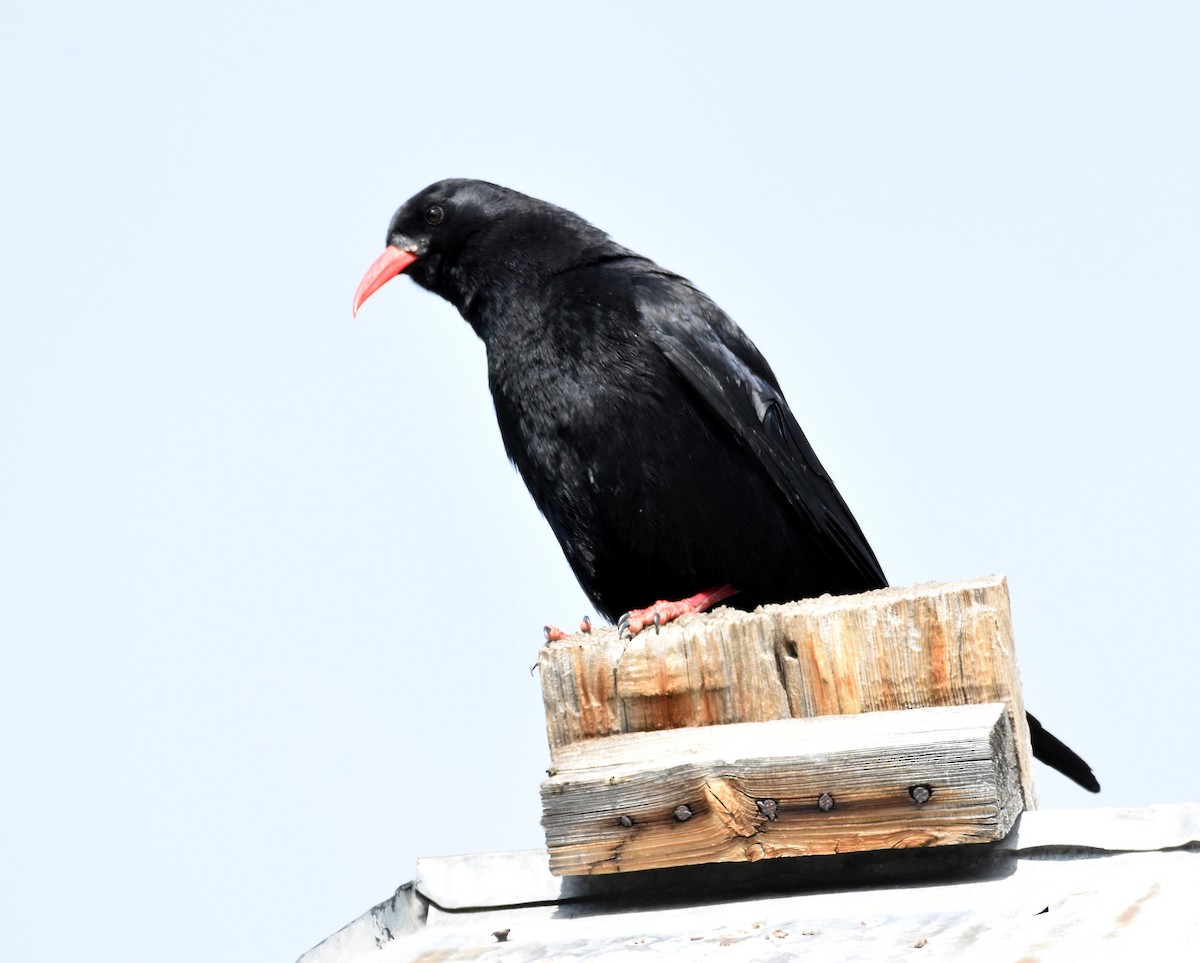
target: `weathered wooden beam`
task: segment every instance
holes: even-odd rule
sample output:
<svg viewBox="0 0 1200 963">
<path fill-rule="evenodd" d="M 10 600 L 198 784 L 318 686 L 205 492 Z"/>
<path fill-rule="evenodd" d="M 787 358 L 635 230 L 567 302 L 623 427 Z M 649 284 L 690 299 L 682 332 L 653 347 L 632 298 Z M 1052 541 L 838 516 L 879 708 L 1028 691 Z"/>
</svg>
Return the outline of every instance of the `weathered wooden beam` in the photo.
<svg viewBox="0 0 1200 963">
<path fill-rule="evenodd" d="M 1005 837 L 1023 807 L 1016 747 L 1006 705 L 987 704 L 676 729 L 581 741 L 559 749 L 550 778 L 542 785 L 543 815 L 552 872 L 558 875 L 611 873 L 703 863 L 991 841 Z"/>
<path fill-rule="evenodd" d="M 1028 734 L 1013 643 L 1007 586 L 1003 577 L 993 576 L 967 581 L 880 590 L 859 595 L 821 598 L 765 607 L 749 614 L 723 608 L 707 615 L 687 617 L 664 627 L 660 633 L 645 631 L 629 642 L 619 639 L 614 629 L 601 629 L 544 646 L 539 659 L 552 761 L 561 770 L 560 753 L 577 742 L 618 734 L 940 706 L 1004 703 L 1014 735 L 1025 809 L 1037 806 Z"/>
</svg>

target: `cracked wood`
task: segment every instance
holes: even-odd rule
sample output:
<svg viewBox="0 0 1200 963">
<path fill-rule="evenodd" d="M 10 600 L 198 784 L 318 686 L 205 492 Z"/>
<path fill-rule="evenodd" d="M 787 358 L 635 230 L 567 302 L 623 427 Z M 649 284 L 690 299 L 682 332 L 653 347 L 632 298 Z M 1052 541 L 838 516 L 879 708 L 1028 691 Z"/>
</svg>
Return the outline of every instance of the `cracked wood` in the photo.
<svg viewBox="0 0 1200 963">
<path fill-rule="evenodd" d="M 795 720 L 735 724 L 613 736 L 565 746 L 557 755 L 558 768 L 542 786 L 543 815 L 552 872 L 559 875 L 610 873 L 703 863 L 992 841 L 1004 838 L 1022 808 L 1017 755 L 1006 706 L 993 703 Z M 926 802 L 917 804 L 911 790 L 918 785 L 933 789 Z M 819 805 L 823 792 L 835 800 L 827 811 Z M 684 822 L 675 813 L 683 805 L 691 814 Z"/>
<path fill-rule="evenodd" d="M 1006 704 L 1018 754 L 1025 808 L 1036 807 L 1029 742 L 1012 637 L 1007 586 L 1003 577 L 993 576 L 966 581 L 886 589 L 854 596 L 828 597 L 764 607 L 751 613 L 725 609 L 684 619 L 624 642 L 609 628 L 547 644 L 540 653 L 540 670 L 553 765 L 560 769 L 562 752 L 576 742 L 619 734 L 927 707 L 999 702 Z"/>
</svg>

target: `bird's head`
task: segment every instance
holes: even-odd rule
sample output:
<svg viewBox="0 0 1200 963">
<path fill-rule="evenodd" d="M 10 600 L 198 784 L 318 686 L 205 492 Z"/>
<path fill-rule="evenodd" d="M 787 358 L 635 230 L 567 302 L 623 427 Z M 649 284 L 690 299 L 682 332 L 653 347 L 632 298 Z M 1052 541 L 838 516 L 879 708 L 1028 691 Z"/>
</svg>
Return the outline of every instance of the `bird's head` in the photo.
<svg viewBox="0 0 1200 963">
<path fill-rule="evenodd" d="M 405 272 L 422 286 L 454 303 L 466 316 L 472 296 L 491 282 L 514 283 L 531 274 L 552 274 L 560 262 L 575 256 L 579 249 L 598 244 L 612 244 L 605 235 L 574 214 L 550 204 L 485 181 L 450 178 L 431 185 L 404 203 L 394 214 L 389 225 L 384 252 L 369 266 L 356 290 L 353 303 L 354 314 L 371 295 L 391 279 Z"/>
</svg>

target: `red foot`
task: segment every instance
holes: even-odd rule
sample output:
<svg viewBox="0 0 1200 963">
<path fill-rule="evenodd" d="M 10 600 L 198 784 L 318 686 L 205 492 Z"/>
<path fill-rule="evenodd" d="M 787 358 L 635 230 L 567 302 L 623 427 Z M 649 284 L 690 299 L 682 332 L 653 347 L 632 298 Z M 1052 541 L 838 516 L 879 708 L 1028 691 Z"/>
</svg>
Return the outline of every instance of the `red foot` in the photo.
<svg viewBox="0 0 1200 963">
<path fill-rule="evenodd" d="M 659 601 L 644 609 L 633 610 L 624 614 L 618 622 L 619 636 L 627 638 L 631 638 L 647 626 L 653 624 L 657 633 L 660 625 L 674 620 L 686 614 L 703 612 L 725 599 L 737 593 L 739 589 L 727 584 L 697 594 L 679 601 Z"/>
<path fill-rule="evenodd" d="M 548 642 L 558 641 L 567 638 L 567 633 L 557 626 L 552 624 L 544 626 L 544 638 Z M 586 634 L 591 632 L 592 628 L 590 618 L 586 615 L 582 618 L 579 631 Z"/>
</svg>

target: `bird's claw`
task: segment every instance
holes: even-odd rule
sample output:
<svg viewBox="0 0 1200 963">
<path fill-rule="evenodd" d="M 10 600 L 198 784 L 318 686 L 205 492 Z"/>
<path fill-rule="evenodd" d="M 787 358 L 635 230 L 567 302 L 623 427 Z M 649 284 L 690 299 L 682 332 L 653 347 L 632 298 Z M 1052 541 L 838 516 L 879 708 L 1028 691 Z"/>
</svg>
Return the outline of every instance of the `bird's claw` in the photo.
<svg viewBox="0 0 1200 963">
<path fill-rule="evenodd" d="M 543 627 L 543 634 L 546 642 L 553 642 L 562 640 L 567 638 L 567 633 L 556 625 L 548 624 Z M 592 630 L 592 624 L 589 616 L 585 615 L 581 620 L 579 631 L 584 634 L 590 634 Z"/>
<path fill-rule="evenodd" d="M 627 639 L 632 638 L 633 632 L 630 631 L 630 612 L 626 612 L 620 618 L 617 625 L 618 631 L 618 637 L 621 639 Z"/>
<path fill-rule="evenodd" d="M 720 601 L 736 593 L 737 589 L 730 585 L 721 585 L 679 601 L 660 600 L 643 609 L 634 609 L 621 616 L 618 622 L 619 638 L 630 639 L 652 623 L 658 635 L 662 625 L 671 622 L 684 615 L 706 611 Z"/>
<path fill-rule="evenodd" d="M 623 614 L 618 621 L 618 633 L 620 639 L 631 639 L 650 624 L 654 625 L 656 634 L 659 633 L 661 624 L 666 621 L 670 621 L 670 617 L 664 618 L 660 611 L 653 609 L 645 609 L 641 610 L 632 610 Z"/>
</svg>

